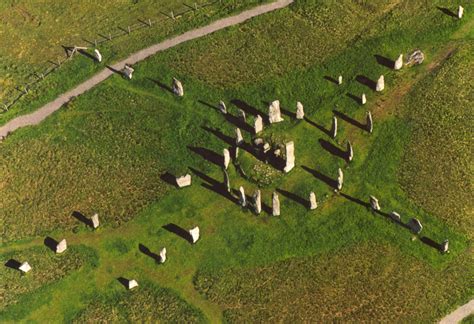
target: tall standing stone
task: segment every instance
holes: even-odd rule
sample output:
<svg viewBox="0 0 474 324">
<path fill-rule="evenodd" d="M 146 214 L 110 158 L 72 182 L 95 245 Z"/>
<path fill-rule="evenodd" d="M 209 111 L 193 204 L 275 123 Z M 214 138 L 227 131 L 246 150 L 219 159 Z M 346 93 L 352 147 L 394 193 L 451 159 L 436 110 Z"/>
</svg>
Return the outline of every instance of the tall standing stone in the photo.
<svg viewBox="0 0 474 324">
<path fill-rule="evenodd" d="M 353 154 L 354 156 L 353 149 L 352 145 L 350 141 L 348 141 L 347 144 L 346 152 L 347 156 L 347 161 L 350 162 L 353 160 Z"/>
<path fill-rule="evenodd" d="M 24 273 L 26 273 L 30 271 L 32 269 L 28 262 L 24 261 L 26 262 L 24 262 L 19 266 L 18 270 L 19 270 Z"/>
<path fill-rule="evenodd" d="M 95 49 L 94 51 L 95 59 L 100 63 L 102 60 L 102 56 L 98 49 Z"/>
<path fill-rule="evenodd" d="M 316 209 L 318 205 L 317 206 L 317 201 L 316 196 L 314 192 L 311 192 L 309 196 L 310 204 L 310 210 L 312 210 Z"/>
<path fill-rule="evenodd" d="M 331 129 L 330 134 L 331 132 L 331 136 L 334 140 L 336 138 L 337 134 L 337 127 L 338 129 L 337 118 L 334 116 L 333 116 Z"/>
<path fill-rule="evenodd" d="M 462 19 L 464 11 L 464 9 L 461 5 L 460 7 L 459 5 L 457 15 L 458 19 Z"/>
<path fill-rule="evenodd" d="M 337 82 L 339 86 L 340 85 L 341 85 L 343 81 L 343 79 L 342 75 L 339 75 Z"/>
<path fill-rule="evenodd" d="M 167 251 L 166 248 L 162 248 L 162 249 L 159 254 L 160 258 L 159 262 L 162 263 L 164 263 L 166 260 L 166 255 Z"/>
<path fill-rule="evenodd" d="M 262 131 L 263 131 L 263 120 L 261 116 L 259 115 L 257 115 L 257 116 L 254 123 L 254 131 L 256 135 Z"/>
<path fill-rule="evenodd" d="M 379 92 L 383 91 L 385 86 L 384 79 L 384 75 L 381 75 L 377 81 L 376 86 L 376 91 Z"/>
<path fill-rule="evenodd" d="M 447 253 L 449 249 L 449 240 L 446 239 L 440 246 L 440 251 L 443 253 Z"/>
<path fill-rule="evenodd" d="M 283 119 L 281 116 L 280 105 L 280 101 L 278 100 L 276 100 L 272 102 L 269 107 L 269 122 L 272 123 L 277 123 L 283 121 Z"/>
<path fill-rule="evenodd" d="M 223 148 L 223 165 L 225 169 L 227 169 L 230 163 L 230 154 L 229 150 L 225 148 L 224 150 Z"/>
<path fill-rule="evenodd" d="M 305 116 L 303 104 L 301 102 L 297 102 L 296 118 L 300 120 L 304 119 L 304 115 Z"/>
<path fill-rule="evenodd" d="M 337 190 L 342 190 L 344 177 L 343 176 L 343 172 L 341 168 L 338 168 L 338 172 L 337 185 Z"/>
<path fill-rule="evenodd" d="M 295 164 L 294 141 L 291 141 L 285 144 L 286 156 L 286 164 L 284 168 L 284 172 L 287 173 L 291 171 L 294 168 Z"/>
<path fill-rule="evenodd" d="M 373 131 L 373 121 L 372 116 L 370 111 L 367 111 L 366 116 L 366 123 L 367 131 L 370 133 L 374 132 Z"/>
<path fill-rule="evenodd" d="M 231 191 L 230 180 L 228 173 L 226 169 L 223 169 L 224 177 L 224 185 L 226 189 L 227 192 L 230 192 Z"/>
<path fill-rule="evenodd" d="M 403 54 L 400 54 L 396 61 L 395 60 L 394 66 L 394 70 L 398 70 L 402 69 L 403 65 Z"/>
<path fill-rule="evenodd" d="M 200 230 L 198 226 L 196 226 L 196 227 L 190 230 L 189 229 L 190 238 L 191 236 L 191 241 L 193 244 L 197 242 L 199 240 L 200 236 Z"/>
<path fill-rule="evenodd" d="M 414 218 L 412 218 L 407 224 L 410 229 L 413 233 L 418 234 L 422 231 L 423 227 L 421 223 L 418 219 Z"/>
<path fill-rule="evenodd" d="M 363 93 L 361 99 L 361 104 L 364 105 L 365 105 L 367 101 L 366 95 L 367 94 Z"/>
<path fill-rule="evenodd" d="M 254 204 L 254 206 L 256 214 L 260 214 L 262 210 L 261 197 L 261 192 L 260 190 L 256 190 L 253 196 Z"/>
<path fill-rule="evenodd" d="M 220 101 L 218 107 L 221 113 L 226 114 L 227 114 L 227 109 L 225 103 L 222 101 Z"/>
<path fill-rule="evenodd" d="M 241 145 L 244 141 L 241 131 L 239 128 L 236 128 L 235 132 L 236 134 L 236 144 L 237 146 Z"/>
<path fill-rule="evenodd" d="M 242 207 L 246 207 L 247 204 L 246 199 L 245 191 L 243 187 L 241 186 L 240 185 L 239 192 L 239 200 L 240 204 Z"/>
<path fill-rule="evenodd" d="M 381 209 L 377 198 L 371 195 L 369 200 L 371 208 L 374 211 L 379 211 Z"/>
<path fill-rule="evenodd" d="M 60 241 L 56 246 L 55 252 L 58 254 L 63 253 L 67 248 L 67 244 L 66 239 L 64 239 Z"/>
<path fill-rule="evenodd" d="M 239 110 L 239 116 L 241 120 L 245 123 L 246 123 L 246 115 L 244 110 L 240 109 Z"/>
<path fill-rule="evenodd" d="M 275 216 L 280 216 L 280 203 L 278 194 L 275 192 L 273 192 L 272 197 L 272 215 Z"/>
<path fill-rule="evenodd" d="M 91 222 L 93 229 L 95 229 L 99 227 L 99 217 L 97 213 L 95 213 L 91 218 Z"/>
<path fill-rule="evenodd" d="M 184 89 L 181 82 L 178 79 L 174 78 L 173 79 L 172 89 L 174 94 L 181 97 L 184 96 Z"/>
</svg>

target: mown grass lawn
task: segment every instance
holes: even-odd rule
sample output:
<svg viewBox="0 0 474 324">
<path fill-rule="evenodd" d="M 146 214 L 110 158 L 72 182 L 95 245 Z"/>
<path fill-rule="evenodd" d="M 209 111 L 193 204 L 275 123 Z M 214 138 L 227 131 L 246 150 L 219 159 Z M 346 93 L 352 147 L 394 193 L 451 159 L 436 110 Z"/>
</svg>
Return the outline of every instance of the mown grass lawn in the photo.
<svg viewBox="0 0 474 324">
<path fill-rule="evenodd" d="M 191 314 L 197 320 L 241 322 L 255 320 L 366 320 L 421 322 L 435 320 L 473 296 L 469 281 L 472 276 L 472 231 L 465 215 L 448 222 L 444 213 L 419 200 L 423 196 L 408 189 L 406 177 L 399 184 L 401 166 L 416 176 L 419 167 L 406 154 L 430 154 L 415 148 L 412 139 L 419 124 L 432 120 L 429 102 L 442 94 L 436 84 L 446 82 L 454 89 L 466 87 L 471 53 L 459 39 L 473 22 L 469 14 L 459 22 L 436 8 L 422 11 L 423 5 L 409 2 L 387 2 L 370 8 L 353 3 L 344 11 L 339 3 L 302 3 L 158 55 L 138 65 L 132 82 L 115 76 L 65 107 L 36 128 L 21 129 L 2 143 L 4 215 L 5 251 L 41 243 L 40 235 L 66 236 L 72 244 L 84 244 L 98 252 L 98 269 L 70 275 L 48 290 L 49 299 L 43 303 L 13 305 L 0 314 L 7 319 L 99 319 L 111 312 L 120 318 L 123 310 L 112 312 L 117 299 L 133 313 L 136 309 L 117 281 L 117 277 L 136 278 L 148 299 L 170 300 L 160 287 L 171 290 L 192 306 L 179 304 L 170 314 Z M 215 163 L 233 140 L 235 126 L 215 109 L 219 100 L 225 100 L 232 115 L 245 108 L 249 121 L 258 113 L 266 116 L 267 102 L 280 99 L 285 110 L 295 112 L 297 100 L 304 103 L 308 121 L 297 121 L 285 114 L 285 122 L 267 127 L 261 137 L 277 142 L 295 140 L 297 167 L 288 175 L 277 174 L 271 183 L 262 186 L 263 203 L 270 207 L 272 191 L 279 189 L 283 216 L 271 217 L 266 210 L 258 217 L 221 193 L 222 171 Z M 333 35 L 345 45 L 323 53 L 292 51 L 302 31 L 310 35 Z M 395 72 L 376 62 L 375 53 L 392 59 L 419 47 L 428 55 L 424 65 Z M 365 206 L 371 193 L 379 198 L 383 212 L 398 211 L 404 223 L 414 216 L 425 225 L 419 237 Z M 195 246 L 161 227 L 172 222 L 186 229 L 200 225 L 202 238 Z M 97 210 L 104 226 L 94 233 L 69 215 L 76 209 L 88 215 Z M 174 175 L 193 173 L 193 187 L 177 190 L 159 178 L 166 170 Z M 385 73 L 387 90 L 380 95 L 355 80 L 358 74 L 374 80 Z M 349 164 L 323 147 L 344 148 L 348 139 L 354 144 L 355 159 Z M 243 185 L 249 195 L 258 185 L 242 178 L 232 164 L 229 170 L 233 189 Z M 166 245 L 169 259 L 163 266 L 139 250 L 140 243 L 156 253 Z M 289 25 L 280 31 L 287 41 L 272 42 L 266 28 L 276 20 Z M 174 75 L 184 82 L 185 98 L 176 98 L 162 84 L 169 85 Z M 334 109 L 343 115 L 336 140 L 331 140 L 324 131 L 329 129 Z M 425 243 L 427 238 L 439 243 L 448 237 L 451 253 L 443 255 Z M 373 112 L 375 123 L 373 135 L 355 125 L 364 122 L 366 109 Z M 343 168 L 346 182 L 338 195 L 328 183 L 336 178 L 338 168 Z M 309 213 L 305 205 L 310 191 L 317 193 L 319 208 Z M 343 33 L 343 24 L 330 25 L 335 14 L 344 15 L 341 21 L 356 23 Z M 307 46 L 327 48 L 334 38 L 311 36 L 320 41 Z M 362 107 L 347 94 L 358 96 L 365 91 L 369 99 L 367 106 Z M 323 77 L 344 74 L 344 84 L 339 87 Z M 418 107 L 426 109 L 419 120 L 406 113 Z M 208 149 L 207 160 L 188 147 Z M 456 192 L 460 182 L 446 182 L 449 192 Z M 251 168 L 252 157 L 243 152 L 242 163 Z M 447 168 L 452 167 L 448 149 L 446 157 L 439 160 Z M 133 319 L 146 319 L 155 314 L 152 309 Z M 258 53 L 280 53 L 271 59 L 259 57 Z M 362 16 L 376 14 L 371 23 L 361 22 Z M 247 144 L 253 136 L 243 128 Z M 464 125 L 465 120 L 453 117 L 452 122 Z M 420 95 L 420 87 L 426 88 L 427 96 Z M 215 57 L 208 61 L 199 52 Z M 451 59 L 445 54 L 457 48 Z M 93 285 L 81 285 L 87 277 Z M 457 71 L 453 80 L 447 70 Z M 217 48 L 228 55 L 215 54 Z M 460 91 L 469 98 L 469 90 Z"/>
</svg>

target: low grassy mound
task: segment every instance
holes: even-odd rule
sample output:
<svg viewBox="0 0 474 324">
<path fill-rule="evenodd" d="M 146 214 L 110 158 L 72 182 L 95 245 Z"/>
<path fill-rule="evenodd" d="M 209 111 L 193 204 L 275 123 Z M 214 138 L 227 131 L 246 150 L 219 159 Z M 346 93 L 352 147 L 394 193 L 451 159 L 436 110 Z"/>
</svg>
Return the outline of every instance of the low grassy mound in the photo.
<svg viewBox="0 0 474 324">
<path fill-rule="evenodd" d="M 462 302 L 470 295 L 469 279 L 474 274 L 472 270 L 465 272 L 453 272 L 451 267 L 439 272 L 424 263 L 403 255 L 397 249 L 384 245 L 365 244 L 352 248 L 348 248 L 335 255 L 290 259 L 270 265 L 255 268 L 226 270 L 222 273 L 199 273 L 195 278 L 195 286 L 204 296 L 224 308 L 224 318 L 232 323 L 253 322 L 369 322 L 375 319 L 379 322 L 431 322 L 443 316 L 450 308 L 453 301 Z M 452 265 L 452 267 L 467 266 L 472 260 L 467 253 Z"/>
</svg>

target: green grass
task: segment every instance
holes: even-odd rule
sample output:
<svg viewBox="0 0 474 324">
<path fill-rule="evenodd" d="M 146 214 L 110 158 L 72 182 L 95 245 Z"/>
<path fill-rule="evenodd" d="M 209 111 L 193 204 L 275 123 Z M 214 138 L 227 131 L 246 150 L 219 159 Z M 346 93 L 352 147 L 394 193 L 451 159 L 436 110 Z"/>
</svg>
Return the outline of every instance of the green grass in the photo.
<svg viewBox="0 0 474 324">
<path fill-rule="evenodd" d="M 294 65 L 300 52 L 289 50 L 304 28 L 297 24 L 286 35 L 288 42 L 270 43 L 271 35 L 259 34 L 265 43 L 247 33 L 248 42 L 240 44 L 240 29 L 264 30 L 270 21 L 285 21 L 304 16 L 311 21 L 325 16 L 305 2 L 159 54 L 137 66 L 135 77 L 131 82 L 114 76 L 35 127 L 17 131 L 2 144 L 1 193 L 4 198 L 5 251 L 28 244 L 38 244 L 37 236 L 56 233 L 89 246 L 97 251 L 100 261 L 99 269 L 64 279 L 51 289 L 51 300 L 31 305 L 18 320 L 71 319 L 82 312 L 97 295 L 101 303 L 91 313 L 99 319 L 111 309 L 110 292 L 124 289 L 116 281 L 116 277 L 136 278 L 144 291 L 157 286 L 170 290 L 185 302 L 200 310 L 207 321 L 217 322 L 225 319 L 238 322 L 248 320 L 247 310 L 256 313 L 261 320 L 279 319 L 298 320 L 292 317 L 299 309 L 306 319 L 342 319 L 350 315 L 362 321 L 380 317 L 387 320 L 420 321 L 438 318 L 472 297 L 473 291 L 466 283 L 470 274 L 470 229 L 463 231 L 417 202 L 398 182 L 400 169 L 418 121 L 409 119 L 403 106 L 414 107 L 420 102 L 416 90 L 437 71 L 430 64 L 439 62 L 443 70 L 443 50 L 464 44 L 450 39 L 452 34 L 462 39 L 472 18 L 460 22 L 436 10 L 415 10 L 419 5 L 404 2 L 377 18 L 378 24 L 360 25 L 343 37 L 349 40 L 340 49 L 303 66 Z M 297 99 L 304 103 L 307 116 L 312 122 L 296 121 L 285 115 L 285 122 L 267 128 L 261 136 L 278 145 L 290 139 L 295 140 L 297 167 L 289 174 L 272 177 L 262 188 L 264 204 L 270 205 L 272 192 L 278 187 L 306 200 L 310 191 L 316 192 L 320 207 L 311 213 L 296 199 L 281 194 L 282 217 L 274 218 L 265 213 L 257 217 L 204 185 L 207 181 L 193 173 L 193 187 L 175 190 L 159 178 L 164 171 L 180 176 L 192 167 L 218 182 L 222 181 L 222 169 L 189 150 L 187 146 L 207 148 L 220 157 L 229 137 L 232 142 L 235 128 L 216 110 L 198 101 L 216 105 L 222 99 L 227 103 L 238 98 L 265 115 L 268 101 L 280 99 L 285 109 L 294 111 Z M 233 44 L 247 50 L 284 50 L 277 63 L 286 70 L 269 69 L 266 78 L 259 77 L 253 69 L 245 70 L 244 83 L 224 78 L 217 68 L 223 62 L 187 61 L 197 65 L 206 64 L 213 73 L 205 74 L 175 63 L 211 48 Z M 415 216 L 425 225 L 421 235 L 412 242 L 413 234 L 378 214 L 373 214 L 356 200 L 366 201 L 371 193 L 379 198 L 384 212 L 399 211 L 404 222 Z M 421 66 L 394 72 L 376 63 L 373 54 L 393 57 L 417 47 L 423 48 L 428 60 Z M 375 129 L 371 135 L 341 120 L 337 140 L 333 141 L 315 125 L 329 129 L 333 107 L 354 119 L 362 122 L 367 108 L 374 113 Z M 338 168 L 343 168 L 346 180 L 343 193 L 354 199 L 347 199 L 301 167 L 306 166 L 334 179 Z M 193 246 L 161 227 L 172 222 L 187 229 L 199 224 L 203 238 Z M 354 144 L 355 158 L 351 165 L 322 148 L 319 140 L 325 140 L 342 149 L 347 138 Z M 353 80 L 358 73 L 374 79 L 383 72 L 387 78 L 387 91 L 377 94 Z M 92 232 L 69 215 L 74 210 L 101 215 L 102 228 Z M 173 75 L 183 80 L 186 97 L 177 98 L 148 79 L 170 84 Z M 137 249 L 141 243 L 155 253 L 165 245 L 168 250 L 168 261 L 160 266 Z M 229 172 L 233 189 L 243 185 L 249 195 L 257 188 L 255 181 L 246 181 L 232 165 Z M 383 11 L 386 5 L 368 9 L 351 4 L 352 11 L 342 13 L 348 21 L 358 21 L 363 13 Z M 444 255 L 420 241 L 423 235 L 437 242 L 450 239 L 450 253 Z M 233 60 L 232 69 L 269 63 L 255 55 Z M 369 101 L 367 107 L 361 107 L 345 94 L 359 95 L 366 91 Z M 343 71 L 345 83 L 339 87 L 324 79 L 325 75 L 336 76 Z M 240 163 L 251 171 L 254 158 L 242 152 Z M 336 11 L 340 5 L 327 3 L 323 8 Z M 325 37 L 319 46 L 326 48 L 333 39 Z M 228 103 L 230 114 L 237 115 L 237 106 Z M 93 286 L 80 286 L 86 277 L 93 281 Z M 224 135 L 216 136 L 201 126 L 216 130 Z M 5 312 L 11 319 L 16 310 L 7 308 Z M 253 138 L 247 131 L 243 133 L 247 143 Z M 270 281 L 259 281 L 260 272 Z M 253 300 L 259 301 L 260 308 L 252 307 Z M 327 299 L 320 299 L 321 293 L 327 293 Z M 463 225 L 467 216 L 458 218 Z M 464 68 L 462 63 L 450 69 Z M 330 305 L 325 311 L 323 300 Z M 235 296 L 241 296 L 241 306 Z M 355 37 L 363 31 L 364 37 Z"/>
</svg>

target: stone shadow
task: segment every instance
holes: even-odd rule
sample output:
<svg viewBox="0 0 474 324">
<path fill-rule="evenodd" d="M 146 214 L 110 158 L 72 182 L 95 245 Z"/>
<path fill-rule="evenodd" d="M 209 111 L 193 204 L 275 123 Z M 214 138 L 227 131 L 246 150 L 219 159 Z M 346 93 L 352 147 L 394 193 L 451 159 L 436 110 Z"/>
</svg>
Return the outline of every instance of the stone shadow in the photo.
<svg viewBox="0 0 474 324">
<path fill-rule="evenodd" d="M 369 209 L 370 207 L 370 203 L 363 201 L 357 198 L 351 196 L 347 194 L 340 192 L 339 194 L 346 199 L 362 206 Z"/>
<path fill-rule="evenodd" d="M 325 183 L 329 186 L 335 189 L 337 189 L 337 181 L 323 174 L 316 170 L 309 168 L 305 166 L 301 166 L 303 169 L 312 175 Z"/>
<path fill-rule="evenodd" d="M 324 79 L 337 85 L 339 84 L 337 80 L 334 78 L 330 76 L 324 76 Z"/>
<path fill-rule="evenodd" d="M 78 220 L 88 226 L 93 226 L 92 221 L 80 212 L 78 211 L 73 211 L 71 215 Z"/>
<path fill-rule="evenodd" d="M 128 284 L 130 280 L 123 277 L 119 277 L 118 279 L 117 277 L 117 281 L 121 284 L 127 289 L 128 289 Z"/>
<path fill-rule="evenodd" d="M 319 139 L 319 142 L 320 144 L 323 148 L 324 149 L 333 155 L 341 158 L 347 161 L 348 157 L 348 155 L 346 151 L 344 150 L 342 150 L 331 143 L 323 139 Z"/>
<path fill-rule="evenodd" d="M 311 125 L 317 128 L 325 134 L 330 137 L 331 137 L 331 133 L 330 130 L 325 129 L 324 127 L 310 120 L 309 118 L 305 117 L 304 116 L 304 120 L 310 124 Z"/>
<path fill-rule="evenodd" d="M 386 57 L 376 54 L 374 56 L 377 62 L 377 63 L 390 69 L 393 69 L 395 64 L 396 63 L 392 60 Z"/>
<path fill-rule="evenodd" d="M 199 103 L 203 105 L 213 109 L 219 112 L 220 112 L 219 108 L 218 107 L 208 103 L 202 100 L 198 100 L 198 104 Z"/>
<path fill-rule="evenodd" d="M 176 177 L 170 173 L 168 172 L 166 172 L 161 175 L 160 174 L 160 179 L 170 185 L 176 188 L 178 188 L 177 182 L 176 181 Z"/>
<path fill-rule="evenodd" d="M 206 160 L 217 165 L 217 166 L 222 167 L 224 161 L 224 157 L 218 154 L 213 151 L 206 148 L 200 147 L 187 146 L 189 150 L 199 155 Z"/>
<path fill-rule="evenodd" d="M 192 244 L 193 239 L 192 238 L 191 234 L 186 230 L 179 226 L 173 223 L 170 223 L 163 226 L 161 227 L 168 231 L 175 234 L 180 237 Z"/>
<path fill-rule="evenodd" d="M 192 173 L 193 173 L 204 181 L 207 182 L 202 184 L 203 187 L 216 193 L 236 204 L 239 204 L 239 200 L 226 190 L 226 187 L 224 183 L 216 180 L 212 178 L 200 171 L 191 167 L 189 167 Z"/>
<path fill-rule="evenodd" d="M 174 94 L 173 89 L 169 86 L 165 84 L 158 80 L 147 77 L 147 80 L 151 81 L 157 85 L 164 90 L 170 92 L 172 94 Z"/>
<path fill-rule="evenodd" d="M 4 265 L 9 268 L 16 270 L 19 270 L 21 263 L 18 261 L 14 259 L 9 259 Z"/>
<path fill-rule="evenodd" d="M 231 102 L 234 105 L 245 112 L 246 114 L 250 114 L 256 117 L 258 115 L 259 115 L 263 118 L 265 118 L 266 114 L 263 113 L 254 107 L 250 105 L 244 101 L 237 99 L 232 99 Z"/>
<path fill-rule="evenodd" d="M 44 245 L 54 252 L 56 252 L 56 246 L 57 246 L 59 242 L 52 238 L 48 236 L 44 239 Z"/>
<path fill-rule="evenodd" d="M 333 110 L 334 115 L 339 118 L 345 121 L 354 126 L 366 131 L 367 129 L 367 125 L 363 124 L 352 118 L 348 116 L 343 113 L 336 110 Z"/>
<path fill-rule="evenodd" d="M 438 6 L 436 8 L 445 14 L 452 17 L 457 18 L 457 14 L 450 10 L 450 9 Z"/>
<path fill-rule="evenodd" d="M 375 91 L 376 89 L 376 82 L 363 75 L 357 75 L 356 80 L 360 83 L 366 86 Z"/>
<path fill-rule="evenodd" d="M 308 208 L 310 204 L 309 200 L 306 200 L 295 194 L 285 190 L 278 188 L 277 187 L 276 191 L 287 198 L 292 200 L 302 205 L 307 208 Z"/>
<path fill-rule="evenodd" d="M 350 93 L 346 93 L 346 96 L 352 99 L 359 104 L 362 104 L 362 98 L 357 96 Z"/>
<path fill-rule="evenodd" d="M 440 244 L 427 237 L 421 237 L 420 240 L 423 243 L 441 252 L 442 244 Z"/>
<path fill-rule="evenodd" d="M 157 254 L 152 252 L 149 248 L 144 245 L 140 243 L 138 246 L 139 250 L 139 251 L 155 260 L 155 261 L 159 263 L 161 260 L 161 259 L 160 255 Z"/>
<path fill-rule="evenodd" d="M 231 146 L 235 146 L 236 142 L 235 138 L 229 137 L 231 136 L 226 135 L 216 128 L 212 128 L 205 126 L 201 126 L 202 129 L 212 134 L 227 144 Z"/>
<path fill-rule="evenodd" d="M 224 115 L 224 117 L 227 121 L 235 126 L 240 129 L 252 134 L 254 134 L 254 128 L 250 125 L 245 122 L 245 121 L 238 117 L 228 113 Z"/>
</svg>

